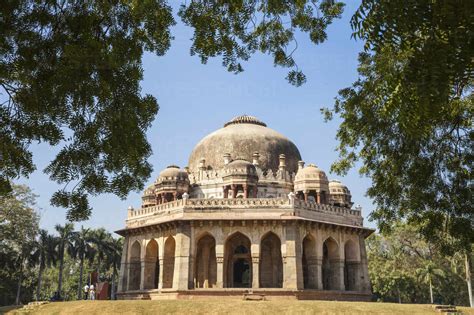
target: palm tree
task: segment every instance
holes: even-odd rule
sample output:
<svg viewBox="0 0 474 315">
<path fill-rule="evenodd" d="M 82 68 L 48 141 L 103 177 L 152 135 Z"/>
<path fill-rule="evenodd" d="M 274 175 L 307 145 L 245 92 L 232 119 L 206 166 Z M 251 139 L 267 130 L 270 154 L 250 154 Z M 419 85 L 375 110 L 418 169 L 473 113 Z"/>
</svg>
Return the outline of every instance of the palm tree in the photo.
<svg viewBox="0 0 474 315">
<path fill-rule="evenodd" d="M 117 239 L 111 238 L 107 245 L 107 261 L 106 259 L 107 269 L 113 268 L 112 274 L 112 278 L 111 299 L 115 299 L 115 290 L 116 292 L 115 280 L 121 265 L 121 254 L 123 243 L 123 239 L 121 238 Z"/>
<path fill-rule="evenodd" d="M 81 230 L 73 233 L 72 238 L 72 246 L 68 247 L 68 252 L 73 259 L 79 258 L 80 262 L 80 273 L 78 289 L 78 300 L 82 299 L 82 292 L 83 276 L 84 264 L 85 258 L 92 262 L 95 252 L 92 246 L 92 235 L 90 229 L 85 229 L 81 226 Z"/>
<path fill-rule="evenodd" d="M 19 254 L 16 260 L 15 265 L 19 267 L 18 272 L 18 277 L 17 292 L 15 301 L 15 305 L 19 305 L 20 303 L 21 290 L 21 286 L 23 279 L 23 272 L 25 268 L 29 267 L 33 267 L 35 263 L 32 253 L 35 245 L 33 241 L 29 241 L 22 246 Z"/>
<path fill-rule="evenodd" d="M 38 280 L 36 294 L 36 300 L 38 301 L 40 298 L 43 271 L 47 266 L 56 265 L 57 258 L 58 254 L 56 250 L 59 242 L 58 238 L 54 236 L 49 234 L 46 230 L 42 229 L 39 232 L 39 236 L 37 241 L 35 243 L 35 250 L 33 255 L 35 262 L 39 265 Z"/>
<path fill-rule="evenodd" d="M 99 229 L 93 231 L 91 240 L 92 242 L 95 246 L 97 258 L 97 275 L 99 281 L 100 275 L 100 270 L 103 260 L 106 258 L 108 242 L 112 237 L 110 233 L 108 232 L 103 228 L 99 228 Z"/>
<path fill-rule="evenodd" d="M 64 263 L 64 259 L 65 249 L 71 244 L 71 240 L 73 233 L 74 229 L 74 225 L 71 223 L 67 223 L 63 226 L 59 225 L 54 226 L 56 230 L 59 234 L 59 241 L 58 248 L 59 260 L 60 264 L 59 267 L 58 288 L 58 292 L 59 298 L 61 298 L 62 290 L 63 273 Z"/>
<path fill-rule="evenodd" d="M 430 300 L 432 305 L 434 303 L 433 292 L 433 281 L 434 277 L 439 276 L 443 277 L 445 272 L 441 269 L 437 268 L 435 264 L 431 261 L 427 261 L 422 268 L 418 268 L 416 271 L 422 281 L 428 284 L 429 284 L 430 296 Z"/>
</svg>

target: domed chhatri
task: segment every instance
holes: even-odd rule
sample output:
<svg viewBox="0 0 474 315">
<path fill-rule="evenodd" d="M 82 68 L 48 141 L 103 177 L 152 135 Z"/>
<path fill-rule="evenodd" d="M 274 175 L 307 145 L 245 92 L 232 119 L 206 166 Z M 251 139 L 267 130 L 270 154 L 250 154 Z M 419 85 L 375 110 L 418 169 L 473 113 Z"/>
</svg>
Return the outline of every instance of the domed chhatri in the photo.
<svg viewBox="0 0 474 315">
<path fill-rule="evenodd" d="M 278 158 L 280 154 L 285 154 L 287 167 L 290 172 L 296 172 L 298 162 L 301 158 L 300 152 L 293 142 L 286 137 L 274 130 L 267 127 L 266 124 L 251 116 L 244 115 L 235 118 L 225 124 L 223 128 L 219 129 L 205 137 L 198 143 L 192 152 L 189 161 L 189 167 L 191 171 L 197 170 L 201 159 L 205 159 L 207 168 L 216 170 L 220 169 L 224 166 L 223 155 L 229 153 L 233 156 L 239 156 L 247 160 L 251 161 L 255 152 L 260 153 L 260 168 L 265 171 L 268 170 L 277 171 L 279 166 Z"/>
<path fill-rule="evenodd" d="M 262 295 L 267 299 L 286 298 L 309 299 L 370 300 L 371 296 L 364 239 L 374 231 L 364 228 L 360 208 L 352 209 L 352 197 L 348 188 L 339 181 L 329 181 L 325 172 L 313 164 L 305 165 L 296 146 L 287 138 L 252 116 L 243 115 L 230 120 L 220 129 L 203 138 L 196 146 L 191 154 L 188 167 L 182 169 L 173 164 L 161 171 L 157 179 L 144 190 L 141 207 L 137 209 L 129 208 L 125 229 L 116 232 L 125 237 L 118 297 L 122 299 L 159 299 L 227 296 L 241 298 L 244 293 Z"/>
</svg>

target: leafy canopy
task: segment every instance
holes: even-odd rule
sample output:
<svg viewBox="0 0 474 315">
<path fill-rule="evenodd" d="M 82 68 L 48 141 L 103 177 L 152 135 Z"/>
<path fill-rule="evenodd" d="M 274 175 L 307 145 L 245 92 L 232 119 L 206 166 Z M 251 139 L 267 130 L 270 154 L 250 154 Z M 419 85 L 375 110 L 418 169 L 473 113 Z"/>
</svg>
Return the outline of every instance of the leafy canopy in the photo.
<svg viewBox="0 0 474 315">
<path fill-rule="evenodd" d="M 142 95 L 139 83 L 143 79 L 142 56 L 145 50 L 162 56 L 169 49 L 172 38 L 170 27 L 175 24 L 171 8 L 165 0 L 131 1 L 49 1 L 15 0 L 1 4 L 0 28 L 0 195 L 11 191 L 10 181 L 21 176 L 28 177 L 35 169 L 30 145 L 35 142 L 61 147 L 60 151 L 45 170 L 52 180 L 64 186 L 50 199 L 53 205 L 67 208 L 69 220 L 83 220 L 90 216 L 91 211 L 87 195 L 111 193 L 123 198 L 132 190 L 140 191 L 153 169 L 146 159 L 153 153 L 145 135 L 159 109 L 156 99 L 151 95 Z M 292 84 L 299 85 L 305 81 L 304 75 L 297 67 L 291 51 L 296 48 L 295 31 L 308 32 L 312 43 L 322 43 L 326 37 L 325 28 L 336 18 L 340 16 L 343 6 L 340 2 L 330 0 L 254 1 L 189 1 L 181 6 L 179 13 L 184 23 L 194 28 L 194 36 L 190 54 L 198 54 L 204 64 L 210 57 L 221 56 L 228 71 L 239 72 L 243 70 L 240 61 L 249 59 L 257 51 L 273 56 L 275 65 L 292 68 L 287 78 Z"/>
<path fill-rule="evenodd" d="M 366 51 L 359 56 L 359 79 L 350 87 L 341 90 L 332 111 L 326 111 L 327 119 L 336 114 L 343 119 L 338 131 L 340 160 L 333 165 L 332 170 L 343 174 L 357 163 L 361 164 L 360 172 L 372 178 L 372 185 L 367 194 L 374 199 L 377 207 L 371 216 L 382 230 L 388 230 L 399 218 L 406 218 L 417 225 L 424 236 L 444 244 L 444 250 L 469 249 L 474 240 L 474 209 L 472 189 L 473 161 L 473 139 L 474 97 L 472 91 L 474 60 L 474 7 L 470 1 L 412 1 L 408 2 L 364 0 L 352 20 L 355 37 L 366 41 Z"/>
</svg>

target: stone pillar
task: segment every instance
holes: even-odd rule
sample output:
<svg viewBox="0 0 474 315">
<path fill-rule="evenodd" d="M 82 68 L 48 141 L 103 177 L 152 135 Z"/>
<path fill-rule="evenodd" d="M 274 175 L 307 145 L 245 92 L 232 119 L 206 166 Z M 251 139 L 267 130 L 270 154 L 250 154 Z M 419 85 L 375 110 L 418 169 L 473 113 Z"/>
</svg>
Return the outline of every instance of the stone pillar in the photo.
<svg viewBox="0 0 474 315">
<path fill-rule="evenodd" d="M 360 279 L 359 281 L 360 285 L 358 289 L 358 290 L 364 292 L 369 292 L 369 294 L 372 290 L 370 281 L 368 273 L 368 264 L 365 243 L 365 239 L 364 235 L 360 235 L 359 238 L 360 262 L 359 269 L 360 267 L 360 273 L 359 271 Z"/>
<path fill-rule="evenodd" d="M 140 290 L 144 290 L 145 288 L 145 278 L 146 262 L 144 258 L 143 257 L 140 263 Z"/>
<path fill-rule="evenodd" d="M 311 256 L 306 258 L 307 266 L 307 275 L 308 279 L 307 280 L 307 284 L 309 289 L 316 289 L 318 288 L 318 284 L 319 276 L 317 267 L 318 263 L 318 260 L 316 256 Z"/>
<path fill-rule="evenodd" d="M 244 198 L 247 199 L 248 197 L 248 185 L 246 184 L 244 185 L 243 186 L 244 194 Z"/>
<path fill-rule="evenodd" d="M 284 274 L 283 287 L 286 289 L 304 289 L 302 262 L 302 246 L 301 241 L 299 235 L 299 230 L 297 224 L 290 224 L 286 226 L 286 236 L 285 238 L 286 250 L 284 262 Z"/>
<path fill-rule="evenodd" d="M 173 280 L 173 284 L 172 288 L 176 290 L 188 290 L 189 266 L 190 244 L 190 239 L 191 229 L 189 225 L 184 225 L 184 224 L 177 227 L 177 231 L 175 239 L 176 243 L 175 254 L 175 260 Z"/>
<path fill-rule="evenodd" d="M 218 256 L 216 257 L 217 267 L 217 276 L 216 287 L 219 288 L 223 288 L 224 286 L 223 275 L 224 277 L 224 257 L 222 256 Z"/>
<path fill-rule="evenodd" d="M 259 256 L 254 256 L 252 252 L 252 283 L 251 287 L 255 289 L 255 288 L 259 288 Z"/>
<path fill-rule="evenodd" d="M 166 201 L 166 200 L 164 192 L 162 195 L 161 193 L 161 202 L 163 205 Z"/>
<path fill-rule="evenodd" d="M 316 284 L 316 289 L 321 290 L 323 290 L 323 286 L 322 271 L 322 258 L 320 257 L 319 256 L 316 260 L 316 266 L 315 264 L 316 272 L 316 277 L 317 275 Z"/>
<path fill-rule="evenodd" d="M 127 255 L 128 251 L 129 239 L 127 235 L 124 240 L 122 251 L 121 260 L 121 266 L 119 271 L 119 275 L 118 288 L 117 292 L 122 292 L 126 291 L 128 278 L 128 265 L 127 261 L 128 259 Z"/>
<path fill-rule="evenodd" d="M 305 190 L 305 192 L 303 192 L 304 196 L 304 201 L 307 202 L 308 200 L 308 194 Z"/>
<path fill-rule="evenodd" d="M 251 254 L 252 272 L 252 280 L 251 287 L 254 288 L 259 288 L 259 268 L 260 248 L 260 244 L 258 243 L 253 243 L 255 244 L 251 244 L 251 248 L 250 250 Z"/>
<path fill-rule="evenodd" d="M 345 290 L 344 279 L 344 260 L 342 259 L 332 259 L 330 260 L 331 272 L 331 286 L 330 286 L 332 290 Z"/>
<path fill-rule="evenodd" d="M 227 199 L 228 198 L 229 188 L 228 186 L 224 186 L 223 189 L 223 198 Z"/>
<path fill-rule="evenodd" d="M 232 197 L 234 200 L 237 196 L 237 185 L 233 184 L 231 185 L 232 191 Z"/>
<path fill-rule="evenodd" d="M 254 186 L 253 191 L 253 198 L 257 198 L 258 194 L 257 196 L 258 192 L 258 186 L 256 186 L 258 185 Z"/>
<path fill-rule="evenodd" d="M 321 202 L 321 193 L 320 192 L 316 192 L 316 201 L 319 205 Z"/>
<path fill-rule="evenodd" d="M 159 259 L 159 274 L 158 289 L 160 289 L 160 291 L 163 287 L 163 278 L 164 272 L 163 274 L 164 266 L 164 262 L 163 255 L 161 255 Z"/>
<path fill-rule="evenodd" d="M 177 192 L 173 192 L 173 201 L 176 201 L 177 199 Z"/>
</svg>

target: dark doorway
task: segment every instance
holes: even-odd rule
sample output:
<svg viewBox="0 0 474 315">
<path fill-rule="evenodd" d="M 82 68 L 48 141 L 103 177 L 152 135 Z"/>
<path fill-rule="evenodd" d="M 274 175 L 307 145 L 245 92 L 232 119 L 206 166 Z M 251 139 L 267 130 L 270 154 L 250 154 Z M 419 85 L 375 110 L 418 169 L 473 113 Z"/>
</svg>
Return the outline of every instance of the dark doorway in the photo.
<svg viewBox="0 0 474 315">
<path fill-rule="evenodd" d="M 240 258 L 236 260 L 235 261 L 233 267 L 233 287 L 236 288 L 249 288 L 250 286 L 250 268 L 249 263 L 246 259 Z"/>
</svg>

